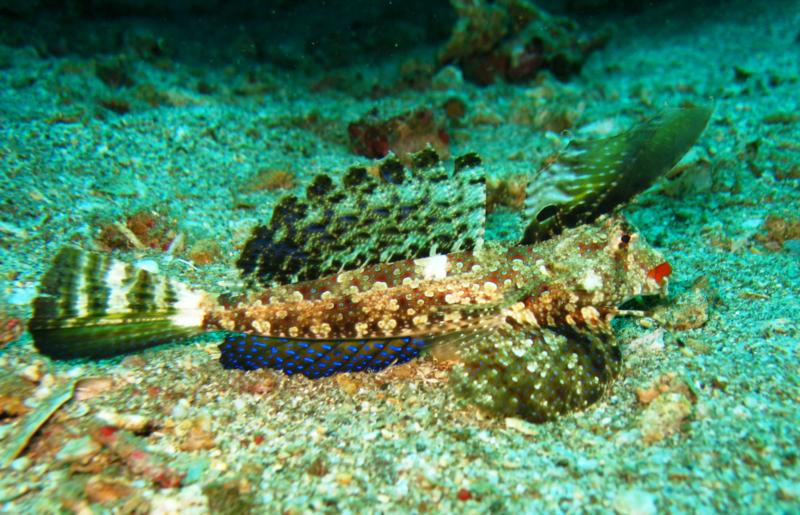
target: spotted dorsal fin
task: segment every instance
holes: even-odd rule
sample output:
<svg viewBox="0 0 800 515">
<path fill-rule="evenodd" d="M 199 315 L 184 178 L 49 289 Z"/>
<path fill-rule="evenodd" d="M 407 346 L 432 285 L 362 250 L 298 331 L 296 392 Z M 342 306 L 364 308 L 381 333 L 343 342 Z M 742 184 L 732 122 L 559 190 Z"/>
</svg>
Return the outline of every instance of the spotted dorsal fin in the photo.
<svg viewBox="0 0 800 515">
<path fill-rule="evenodd" d="M 553 163 L 543 168 L 532 177 L 527 186 L 524 214 L 527 226 L 522 243 L 534 243 L 551 237 L 566 228 L 589 222 L 619 206 L 654 183 L 656 179 L 671 169 L 691 147 L 703 131 L 711 115 L 711 109 L 707 107 L 690 107 L 669 109 L 622 134 L 604 139 L 571 142 Z"/>
<path fill-rule="evenodd" d="M 288 195 L 278 202 L 268 223 L 256 228 L 237 262 L 245 278 L 266 287 L 311 280 L 368 265 L 474 249 L 483 243 L 485 218 L 485 183 L 480 158 L 474 154 L 461 155 L 450 168 L 443 163 L 430 147 L 411 156 L 412 167 L 408 169 L 394 156 L 387 157 L 374 169 L 351 167 L 338 184 L 327 175 L 319 175 L 310 182 L 303 197 Z"/>
</svg>

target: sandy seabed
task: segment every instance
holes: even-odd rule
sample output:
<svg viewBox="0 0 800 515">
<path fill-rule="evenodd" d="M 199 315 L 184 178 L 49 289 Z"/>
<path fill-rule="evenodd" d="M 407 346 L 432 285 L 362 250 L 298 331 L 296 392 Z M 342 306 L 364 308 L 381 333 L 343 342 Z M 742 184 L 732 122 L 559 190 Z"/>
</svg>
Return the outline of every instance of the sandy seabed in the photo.
<svg viewBox="0 0 800 515">
<path fill-rule="evenodd" d="M 80 378 L 75 395 L 54 414 L 0 478 L 0 511 L 21 513 L 98 512 L 451 512 L 786 513 L 800 511 L 800 321 L 800 157 L 798 1 L 773 2 L 719 2 L 687 14 L 661 7 L 619 20 L 609 46 L 593 55 L 580 75 L 565 85 L 549 78 L 530 85 L 478 87 L 455 80 L 446 89 L 402 92 L 372 100 L 332 89 L 310 88 L 307 80 L 260 70 L 254 79 L 228 69 L 131 64 L 135 81 L 159 93 L 157 106 L 99 81 L 87 57 L 40 58 L 32 49 L 3 47 L 0 80 L 0 311 L 6 319 L 27 319 L 37 282 L 52 255 L 66 242 L 94 249 L 103 228 L 139 212 L 152 213 L 185 241 L 184 249 L 119 252 L 121 257 L 154 260 L 163 271 L 217 293 L 241 287 L 233 262 L 253 226 L 264 220 L 286 187 L 300 189 L 317 173 L 338 171 L 363 160 L 347 148 L 347 124 L 373 108 L 392 115 L 459 97 L 468 109 L 451 136 L 452 153 L 480 152 L 491 176 L 502 177 L 534 170 L 562 138 L 537 127 L 535 112 L 577 112 L 571 133 L 591 135 L 617 132 L 660 107 L 686 102 L 716 106 L 710 126 L 679 166 L 684 171 L 661 181 L 626 208 L 626 214 L 673 265 L 670 292 L 673 305 L 685 304 L 690 322 L 663 327 L 650 319 L 628 322 L 619 329 L 626 369 L 607 398 L 585 411 L 540 426 L 482 415 L 452 395 L 444 366 L 430 357 L 372 376 L 339 376 L 314 382 L 261 370 L 247 374 L 220 368 L 215 339 L 163 346 L 130 356 L 99 362 L 54 362 L 36 353 L 27 332 L 0 350 L 0 453 L 17 443 L 23 419 Z M 264 190 L 253 186 L 271 171 L 287 172 Z M 121 440 L 104 445 L 103 427 L 120 427 Z"/>
</svg>

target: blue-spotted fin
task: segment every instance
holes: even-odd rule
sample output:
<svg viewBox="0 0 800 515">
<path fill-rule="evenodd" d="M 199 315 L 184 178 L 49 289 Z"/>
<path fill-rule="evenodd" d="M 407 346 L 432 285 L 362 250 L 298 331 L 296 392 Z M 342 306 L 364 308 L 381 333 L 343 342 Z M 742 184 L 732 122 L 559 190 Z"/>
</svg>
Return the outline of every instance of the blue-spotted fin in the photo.
<svg viewBox="0 0 800 515">
<path fill-rule="evenodd" d="M 524 211 L 527 226 L 522 243 L 532 243 L 549 238 L 566 228 L 589 222 L 601 215 L 609 212 L 652 185 L 657 178 L 669 171 L 692 146 L 706 127 L 712 111 L 709 107 L 689 107 L 668 109 L 628 131 L 613 137 L 587 141 L 573 140 L 553 162 L 536 173 L 527 183 Z"/>
<path fill-rule="evenodd" d="M 311 379 L 316 379 L 344 372 L 377 372 L 390 366 L 405 363 L 417 357 L 433 340 L 417 337 L 342 339 L 307 339 L 272 337 L 258 334 L 234 334 L 228 336 L 220 346 L 222 366 L 227 369 L 253 370 L 261 368 L 268 368 L 281 371 L 288 375 L 301 374 Z"/>
</svg>

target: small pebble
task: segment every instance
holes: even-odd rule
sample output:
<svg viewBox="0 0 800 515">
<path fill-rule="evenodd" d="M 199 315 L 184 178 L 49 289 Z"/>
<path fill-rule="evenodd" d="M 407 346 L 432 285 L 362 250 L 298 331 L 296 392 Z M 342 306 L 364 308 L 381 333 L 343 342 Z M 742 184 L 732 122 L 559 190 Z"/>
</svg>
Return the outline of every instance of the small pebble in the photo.
<svg viewBox="0 0 800 515">
<path fill-rule="evenodd" d="M 777 493 L 778 497 L 783 500 L 789 501 L 793 501 L 800 500 L 800 482 L 788 480 L 784 480 L 779 483 Z"/>
<path fill-rule="evenodd" d="M 21 372 L 21 376 L 25 379 L 31 382 L 35 383 L 39 383 L 43 375 L 42 370 L 42 363 L 37 361 L 27 367 Z"/>
<path fill-rule="evenodd" d="M 120 480 L 96 476 L 88 480 L 85 489 L 85 493 L 90 502 L 102 504 L 111 503 L 130 496 L 134 490 L 130 485 Z"/>
<path fill-rule="evenodd" d="M 56 458 L 58 461 L 69 462 L 79 462 L 96 453 L 100 450 L 100 446 L 95 440 L 88 436 L 68 441 L 61 450 L 57 453 Z"/>
<path fill-rule="evenodd" d="M 29 468 L 31 464 L 30 460 L 27 456 L 23 456 L 14 460 L 11 464 L 10 468 L 17 472 L 23 472 Z"/>
<path fill-rule="evenodd" d="M 138 433 L 144 431 L 150 424 L 150 420 L 146 416 L 135 414 L 122 414 L 109 410 L 102 410 L 97 414 L 97 418 L 103 422 L 114 427 L 131 431 L 131 432 Z"/>
<path fill-rule="evenodd" d="M 47 373 L 49 374 L 46 374 L 42 377 L 40 382 L 40 386 L 50 388 L 55 385 L 55 377 L 51 374 Z"/>
<path fill-rule="evenodd" d="M 653 515 L 657 512 L 654 495 L 645 491 L 637 489 L 632 489 L 621 492 L 617 494 L 613 502 L 613 507 L 615 511 L 621 515 Z"/>
<path fill-rule="evenodd" d="M 655 398 L 648 406 L 644 412 L 640 421 L 640 426 L 643 442 L 649 445 L 660 441 L 679 431 L 684 420 L 691 414 L 692 404 L 685 396 L 679 393 L 665 393 Z"/>
<path fill-rule="evenodd" d="M 151 502 L 151 513 L 175 514 L 179 513 L 185 515 L 204 514 L 209 513 L 208 500 L 202 492 L 200 485 L 197 484 L 188 486 L 178 490 L 163 490 L 154 496 Z"/>
<path fill-rule="evenodd" d="M 539 432 L 536 426 L 521 419 L 512 417 L 507 417 L 505 421 L 506 428 L 511 429 L 528 436 L 536 436 Z"/>
</svg>

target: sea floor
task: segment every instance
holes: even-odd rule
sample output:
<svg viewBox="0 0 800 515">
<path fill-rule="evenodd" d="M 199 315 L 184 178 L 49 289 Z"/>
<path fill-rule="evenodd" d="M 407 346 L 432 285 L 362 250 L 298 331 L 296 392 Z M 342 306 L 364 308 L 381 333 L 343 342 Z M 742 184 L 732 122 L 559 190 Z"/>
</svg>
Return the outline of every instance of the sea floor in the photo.
<svg viewBox="0 0 800 515">
<path fill-rule="evenodd" d="M 338 86 L 352 70 L 322 82 L 260 66 L 206 67 L 132 60 L 99 74 L 92 57 L 41 57 L 34 48 L 0 47 L 0 313 L 5 347 L 0 350 L 0 457 L 26 442 L 24 424 L 51 405 L 53 414 L 0 476 L 0 512 L 161 513 L 450 512 L 787 513 L 800 511 L 800 183 L 800 2 L 783 0 L 774 2 L 716 2 L 685 13 L 665 5 L 617 21 L 610 45 L 592 56 L 580 75 L 566 84 L 547 78 L 530 85 L 475 86 L 453 77 L 426 91 L 402 90 L 375 99 Z M 626 368 L 605 399 L 583 412 L 541 425 L 483 415 L 456 397 L 448 384 L 447 363 L 429 357 L 373 375 L 342 375 L 314 382 L 263 370 L 247 373 L 220 368 L 215 336 L 100 362 L 55 362 L 36 353 L 28 333 L 6 342 L 28 316 L 38 280 L 57 249 L 68 242 L 88 248 L 124 248 L 113 228 L 134 216 L 151 227 L 155 249 L 116 251 L 121 258 L 152 261 L 164 272 L 216 293 L 242 288 L 233 263 L 252 227 L 268 218 L 272 204 L 289 189 L 300 190 L 317 172 L 335 173 L 364 160 L 347 147 L 347 124 L 374 108 L 390 115 L 462 99 L 467 113 L 451 130 L 451 153 L 478 152 L 495 178 L 533 171 L 567 136 L 542 130 L 543 120 L 569 119 L 569 134 L 596 135 L 618 132 L 661 107 L 688 102 L 716 107 L 709 127 L 678 169 L 626 207 L 626 214 L 672 264 L 669 316 L 630 321 L 619 328 Z"/>
</svg>

